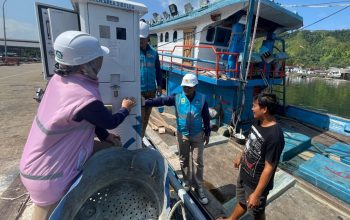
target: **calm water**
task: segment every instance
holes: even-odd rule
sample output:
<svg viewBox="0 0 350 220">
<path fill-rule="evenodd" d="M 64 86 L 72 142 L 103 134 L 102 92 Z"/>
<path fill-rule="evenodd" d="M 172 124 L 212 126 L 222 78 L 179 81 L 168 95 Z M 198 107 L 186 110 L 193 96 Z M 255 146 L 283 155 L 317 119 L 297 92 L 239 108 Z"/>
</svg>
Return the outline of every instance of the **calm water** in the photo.
<svg viewBox="0 0 350 220">
<path fill-rule="evenodd" d="M 299 106 L 310 109 L 315 109 L 322 112 L 336 115 L 347 118 L 350 118 L 350 81 L 332 79 L 310 78 L 292 77 L 288 77 L 286 83 L 287 81 L 287 87 L 286 100 L 288 104 Z"/>
</svg>

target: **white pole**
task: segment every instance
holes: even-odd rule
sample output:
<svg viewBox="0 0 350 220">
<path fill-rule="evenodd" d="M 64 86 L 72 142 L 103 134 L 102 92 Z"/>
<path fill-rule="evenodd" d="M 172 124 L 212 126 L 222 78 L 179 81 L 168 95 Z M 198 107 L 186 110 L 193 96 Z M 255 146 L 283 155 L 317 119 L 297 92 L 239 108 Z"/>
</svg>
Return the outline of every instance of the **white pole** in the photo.
<svg viewBox="0 0 350 220">
<path fill-rule="evenodd" d="M 3 25 L 4 41 L 4 53 L 5 57 L 4 61 L 6 64 L 7 58 L 7 46 L 6 33 L 5 18 L 5 4 L 7 0 L 4 0 L 2 7 L 3 11 Z"/>
</svg>

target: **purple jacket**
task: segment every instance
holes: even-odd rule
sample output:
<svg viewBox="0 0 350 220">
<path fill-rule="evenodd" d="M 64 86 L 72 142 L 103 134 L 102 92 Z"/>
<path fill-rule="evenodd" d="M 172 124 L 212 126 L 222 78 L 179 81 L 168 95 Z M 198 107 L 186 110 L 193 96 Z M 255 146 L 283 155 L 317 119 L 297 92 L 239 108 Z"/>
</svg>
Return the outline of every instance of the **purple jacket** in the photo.
<svg viewBox="0 0 350 220">
<path fill-rule="evenodd" d="M 69 187 L 74 178 L 79 174 L 81 167 L 92 154 L 95 134 L 95 126 L 87 121 L 83 120 L 79 122 L 73 120 L 73 117 L 83 108 L 90 103 L 97 100 L 101 100 L 100 94 L 98 88 L 98 81 L 91 80 L 79 74 L 75 74 L 63 77 L 55 74 L 51 79 L 48 85 L 43 98 L 40 104 L 26 143 L 24 149 L 20 163 L 21 180 L 27 189 L 34 203 L 42 206 L 49 205 L 59 201 Z"/>
</svg>

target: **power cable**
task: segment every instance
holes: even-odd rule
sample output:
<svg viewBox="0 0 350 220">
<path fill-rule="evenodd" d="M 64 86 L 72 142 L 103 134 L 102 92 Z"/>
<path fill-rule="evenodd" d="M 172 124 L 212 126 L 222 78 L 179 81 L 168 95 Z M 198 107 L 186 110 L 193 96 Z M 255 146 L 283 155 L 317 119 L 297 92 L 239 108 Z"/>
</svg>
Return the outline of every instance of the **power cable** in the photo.
<svg viewBox="0 0 350 220">
<path fill-rule="evenodd" d="M 347 6 L 332 13 L 312 23 L 308 25 L 302 27 L 296 30 L 296 31 L 300 31 L 305 29 L 306 28 L 318 23 L 330 17 L 335 15 L 335 14 L 339 13 L 344 10 L 350 7 L 350 5 Z M 286 38 L 290 36 L 293 32 L 294 33 L 294 31 L 289 33 L 288 33 L 284 35 L 280 36 L 283 38 Z"/>
<path fill-rule="evenodd" d="M 350 5 L 347 6 L 327 16 L 312 23 L 306 26 L 302 27 L 302 29 L 304 29 L 311 26 L 324 20 L 344 10 L 350 7 Z"/>
<path fill-rule="evenodd" d="M 310 4 L 294 5 L 282 5 L 280 6 L 287 7 L 292 7 L 296 8 L 301 7 L 331 7 L 342 6 L 346 6 L 349 4 L 340 4 L 343 3 L 350 3 L 350 1 L 348 0 L 346 1 L 342 1 L 330 2 L 314 4 Z"/>
</svg>

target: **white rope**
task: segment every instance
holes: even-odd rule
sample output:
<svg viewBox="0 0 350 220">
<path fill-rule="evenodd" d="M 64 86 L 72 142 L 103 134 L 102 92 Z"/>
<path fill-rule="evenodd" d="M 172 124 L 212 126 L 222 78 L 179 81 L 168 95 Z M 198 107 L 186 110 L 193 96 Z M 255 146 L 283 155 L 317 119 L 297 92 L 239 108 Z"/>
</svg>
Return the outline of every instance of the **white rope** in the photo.
<svg viewBox="0 0 350 220">
<path fill-rule="evenodd" d="M 5 200 L 10 201 L 16 200 L 26 195 L 28 195 L 28 193 L 23 193 L 25 194 L 22 194 L 16 197 L 0 197 L 1 200 Z"/>
<path fill-rule="evenodd" d="M 255 41 L 257 26 L 259 18 L 260 12 L 260 10 L 261 0 L 258 0 L 257 12 L 255 21 L 253 34 L 251 42 L 250 50 L 248 60 L 247 68 L 246 70 L 245 81 L 247 81 L 251 59 L 252 54 Z"/>
<path fill-rule="evenodd" d="M 178 206 L 181 205 L 182 209 L 182 215 L 184 216 L 182 216 L 184 220 L 186 220 L 186 216 L 184 215 L 185 213 L 183 205 L 182 207 L 183 202 L 184 201 L 180 200 L 179 201 L 178 200 L 172 208 L 169 214 L 168 219 L 169 220 L 171 220 L 174 213 Z"/>
</svg>

